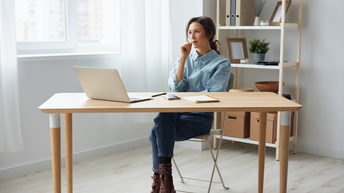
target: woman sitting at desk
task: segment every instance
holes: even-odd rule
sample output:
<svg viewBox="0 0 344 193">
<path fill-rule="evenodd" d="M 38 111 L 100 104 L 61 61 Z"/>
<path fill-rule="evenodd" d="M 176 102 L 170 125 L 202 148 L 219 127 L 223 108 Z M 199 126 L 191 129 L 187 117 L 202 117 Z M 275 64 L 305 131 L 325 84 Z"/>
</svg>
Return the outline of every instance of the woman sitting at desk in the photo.
<svg viewBox="0 0 344 193">
<path fill-rule="evenodd" d="M 171 92 L 224 92 L 228 90 L 228 82 L 231 72 L 231 68 L 228 59 L 220 55 L 218 41 L 214 40 L 215 32 L 215 25 L 211 18 L 207 17 L 194 17 L 188 22 L 186 28 L 187 43 L 180 48 L 181 52 L 181 56 L 177 59 L 175 64 L 170 73 L 168 84 Z M 154 120 L 154 125 L 151 132 L 150 139 L 152 147 L 153 167 L 153 183 L 151 193 L 175 193 L 172 177 L 171 162 L 173 155 L 174 145 L 175 141 L 181 141 L 189 139 L 196 136 L 209 133 L 213 123 L 213 113 L 209 112 L 189 113 L 182 112 L 178 113 L 159 113 Z"/>
</svg>

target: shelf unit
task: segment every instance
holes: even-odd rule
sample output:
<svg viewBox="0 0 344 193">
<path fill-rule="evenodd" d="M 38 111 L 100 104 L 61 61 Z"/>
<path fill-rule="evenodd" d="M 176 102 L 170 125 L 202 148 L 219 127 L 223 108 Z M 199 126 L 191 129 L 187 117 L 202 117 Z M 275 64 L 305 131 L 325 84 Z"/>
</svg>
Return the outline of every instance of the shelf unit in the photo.
<svg viewBox="0 0 344 193">
<path fill-rule="evenodd" d="M 274 43 L 279 43 L 280 48 L 279 65 L 275 66 L 268 66 L 253 64 L 244 64 L 232 63 L 231 65 L 235 76 L 234 87 L 237 87 L 237 69 L 253 69 L 260 70 L 258 69 L 277 70 L 278 72 L 279 86 L 279 90 L 278 94 L 281 95 L 283 94 L 283 90 L 284 68 L 295 68 L 295 91 L 293 100 L 299 103 L 299 90 L 300 68 L 301 39 L 301 32 L 302 10 L 302 0 L 295 0 L 291 3 L 297 4 L 297 15 L 298 13 L 297 23 L 286 23 L 286 15 L 285 11 L 282 11 L 281 16 L 281 21 L 280 26 L 228 26 L 220 24 L 221 10 L 221 2 L 224 0 L 217 0 L 217 8 L 216 12 L 217 26 L 216 25 L 217 31 L 217 39 L 220 40 L 220 31 L 224 31 L 233 32 L 237 38 L 238 36 L 238 32 L 243 30 L 246 31 L 253 31 L 262 30 L 275 31 L 280 32 L 280 42 L 271 42 Z M 296 60 L 294 61 L 285 62 L 284 56 L 285 37 L 285 30 L 292 30 L 297 31 L 297 39 Z M 293 121 L 292 119 L 293 129 L 293 136 L 291 136 L 289 141 L 293 144 L 293 153 L 296 153 L 297 134 L 298 116 L 298 112 L 294 112 Z M 278 112 L 277 121 L 277 133 L 276 140 L 275 144 L 267 143 L 266 146 L 276 148 L 276 160 L 279 160 L 279 143 L 280 121 L 280 112 Z M 223 136 L 223 139 L 233 141 L 246 143 L 253 144 L 258 144 L 258 142 L 245 138 L 239 138 L 233 137 Z M 286 0 L 282 0 L 282 10 L 285 10 L 286 6 Z M 216 118 L 216 124 L 219 124 L 219 114 Z M 277 1 L 267 0 L 266 4 L 267 3 L 274 3 Z M 230 0 L 226 0 L 226 7 L 228 3 Z M 251 1 L 249 0 L 239 0 L 242 1 Z M 217 142 L 215 140 L 214 144 Z M 292 9 L 292 6 L 289 8 Z M 225 17 L 225 14 L 222 16 Z"/>
</svg>

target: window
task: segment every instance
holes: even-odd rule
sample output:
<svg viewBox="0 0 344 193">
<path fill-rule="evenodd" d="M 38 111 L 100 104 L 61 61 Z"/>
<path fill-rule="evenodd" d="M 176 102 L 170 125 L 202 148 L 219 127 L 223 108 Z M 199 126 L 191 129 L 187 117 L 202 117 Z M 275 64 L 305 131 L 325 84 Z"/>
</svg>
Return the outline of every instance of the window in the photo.
<svg viewBox="0 0 344 193">
<path fill-rule="evenodd" d="M 36 54 L 58 52 L 98 52 L 119 51 L 120 45 L 120 0 L 15 0 L 16 12 L 16 28 L 18 48 L 18 53 L 31 53 Z"/>
</svg>

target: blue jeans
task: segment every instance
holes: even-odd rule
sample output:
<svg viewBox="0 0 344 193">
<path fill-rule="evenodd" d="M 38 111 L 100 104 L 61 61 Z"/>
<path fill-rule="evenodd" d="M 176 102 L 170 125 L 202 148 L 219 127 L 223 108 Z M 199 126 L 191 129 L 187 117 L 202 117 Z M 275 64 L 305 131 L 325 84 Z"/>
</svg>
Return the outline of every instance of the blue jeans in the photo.
<svg viewBox="0 0 344 193">
<path fill-rule="evenodd" d="M 151 131 L 150 139 L 152 147 L 153 167 L 154 172 L 158 173 L 159 161 L 159 156 L 173 157 L 174 145 L 175 141 L 183 141 L 199 135 L 201 135 L 209 133 L 212 126 L 213 120 L 213 113 L 209 112 L 203 113 L 159 113 L 154 120 L 154 125 Z"/>
</svg>

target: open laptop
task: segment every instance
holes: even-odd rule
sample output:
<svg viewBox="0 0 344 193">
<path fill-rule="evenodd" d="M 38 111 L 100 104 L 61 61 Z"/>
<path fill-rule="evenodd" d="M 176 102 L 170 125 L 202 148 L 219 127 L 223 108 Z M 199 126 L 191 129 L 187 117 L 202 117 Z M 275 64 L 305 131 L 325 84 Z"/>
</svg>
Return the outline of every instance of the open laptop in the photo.
<svg viewBox="0 0 344 193">
<path fill-rule="evenodd" d="M 87 97 L 94 99 L 103 100 L 115 101 L 128 103 L 142 101 L 151 99 L 151 97 L 135 96 L 129 96 L 119 74 L 117 70 L 118 69 L 108 68 L 88 67 L 74 66 L 74 69 L 81 85 Z"/>
</svg>

